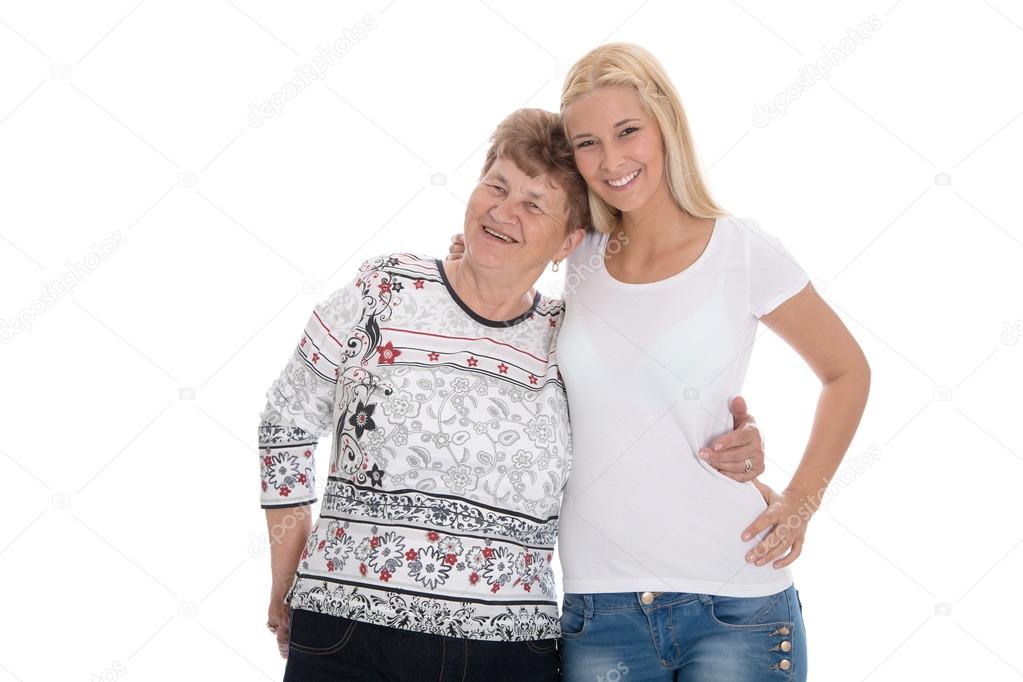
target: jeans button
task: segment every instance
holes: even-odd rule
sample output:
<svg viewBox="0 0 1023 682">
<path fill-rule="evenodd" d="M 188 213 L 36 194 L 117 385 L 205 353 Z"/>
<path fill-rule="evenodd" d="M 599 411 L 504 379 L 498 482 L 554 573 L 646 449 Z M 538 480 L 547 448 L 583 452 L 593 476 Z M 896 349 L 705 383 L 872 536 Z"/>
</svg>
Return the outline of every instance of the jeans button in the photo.
<svg viewBox="0 0 1023 682">
<path fill-rule="evenodd" d="M 641 602 L 645 605 L 651 604 L 654 600 L 654 595 L 650 592 L 643 592 L 640 598 Z"/>
<path fill-rule="evenodd" d="M 779 668 L 784 671 L 788 671 L 791 666 L 791 662 L 787 659 L 783 659 L 783 660 L 779 662 Z"/>
<path fill-rule="evenodd" d="M 783 652 L 790 652 L 792 648 L 791 641 L 790 643 L 787 639 L 781 643 L 780 647 Z"/>
</svg>

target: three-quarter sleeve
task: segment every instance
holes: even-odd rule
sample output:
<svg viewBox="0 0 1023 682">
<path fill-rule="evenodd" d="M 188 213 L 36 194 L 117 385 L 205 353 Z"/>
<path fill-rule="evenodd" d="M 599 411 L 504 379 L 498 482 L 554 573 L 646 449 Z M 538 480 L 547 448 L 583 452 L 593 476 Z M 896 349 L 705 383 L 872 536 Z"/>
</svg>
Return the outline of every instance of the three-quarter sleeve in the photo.
<svg viewBox="0 0 1023 682">
<path fill-rule="evenodd" d="M 748 239 L 749 296 L 751 313 L 758 319 L 768 314 L 782 303 L 801 291 L 809 281 L 809 276 L 780 239 L 761 228 L 757 222 L 746 218 L 743 222 L 749 230 Z"/>
<path fill-rule="evenodd" d="M 343 339 L 357 321 L 360 305 L 360 287 L 349 285 L 336 291 L 314 307 L 299 341 L 287 363 L 266 393 L 266 404 L 260 416 L 258 435 L 261 476 L 261 508 L 278 508 L 306 505 L 317 502 L 315 482 L 315 452 L 318 441 L 332 430 L 334 395 L 344 358 Z"/>
</svg>

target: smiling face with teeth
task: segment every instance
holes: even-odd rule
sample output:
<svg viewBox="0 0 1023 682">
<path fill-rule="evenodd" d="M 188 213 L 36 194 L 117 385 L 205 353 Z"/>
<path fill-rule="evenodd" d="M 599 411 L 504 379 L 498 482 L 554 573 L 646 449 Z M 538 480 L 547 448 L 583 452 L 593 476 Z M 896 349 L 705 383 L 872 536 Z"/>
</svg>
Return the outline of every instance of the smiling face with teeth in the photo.
<svg viewBox="0 0 1023 682">
<path fill-rule="evenodd" d="M 552 184 L 545 173 L 532 178 L 510 160 L 499 156 L 488 170 L 470 196 L 466 210 L 464 228 L 465 256 L 475 268 L 504 270 L 504 274 L 519 271 L 536 279 L 552 259 L 563 259 L 578 241 L 575 230 L 568 230 L 568 199 L 564 190 Z"/>
<path fill-rule="evenodd" d="M 636 88 L 624 86 L 607 86 L 598 88 L 574 101 L 564 109 L 565 124 L 573 147 L 576 164 L 591 191 L 616 209 L 628 213 L 671 199 L 664 172 L 665 157 L 661 132 L 655 120 L 644 108 Z"/>
</svg>

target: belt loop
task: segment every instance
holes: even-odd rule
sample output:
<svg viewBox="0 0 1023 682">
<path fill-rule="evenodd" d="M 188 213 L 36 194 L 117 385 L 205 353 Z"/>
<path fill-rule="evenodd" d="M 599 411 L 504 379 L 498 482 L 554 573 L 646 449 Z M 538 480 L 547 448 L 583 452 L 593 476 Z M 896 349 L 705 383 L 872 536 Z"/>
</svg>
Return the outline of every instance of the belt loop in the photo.
<svg viewBox="0 0 1023 682">
<path fill-rule="evenodd" d="M 588 593 L 583 595 L 584 609 L 584 618 L 588 620 L 592 618 L 594 611 L 594 599 L 592 594 Z"/>
</svg>

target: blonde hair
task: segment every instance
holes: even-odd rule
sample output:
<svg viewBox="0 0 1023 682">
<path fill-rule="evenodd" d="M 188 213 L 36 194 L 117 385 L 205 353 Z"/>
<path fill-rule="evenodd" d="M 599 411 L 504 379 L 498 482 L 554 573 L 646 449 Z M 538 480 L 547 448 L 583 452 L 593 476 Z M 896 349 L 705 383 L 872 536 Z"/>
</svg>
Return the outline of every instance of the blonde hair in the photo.
<svg viewBox="0 0 1023 682">
<path fill-rule="evenodd" d="M 680 98 L 662 66 L 647 50 L 634 44 L 618 42 L 602 45 L 589 52 L 575 63 L 566 77 L 561 96 L 561 111 L 581 97 L 600 87 L 611 86 L 635 87 L 645 111 L 656 120 L 662 134 L 666 182 L 672 196 L 681 210 L 694 217 L 709 218 L 723 217 L 727 214 L 711 197 L 698 162 L 685 112 Z M 588 196 L 591 217 L 595 228 L 602 233 L 609 233 L 615 226 L 622 213 L 589 189 Z"/>
</svg>

